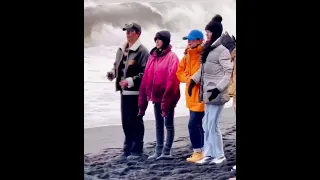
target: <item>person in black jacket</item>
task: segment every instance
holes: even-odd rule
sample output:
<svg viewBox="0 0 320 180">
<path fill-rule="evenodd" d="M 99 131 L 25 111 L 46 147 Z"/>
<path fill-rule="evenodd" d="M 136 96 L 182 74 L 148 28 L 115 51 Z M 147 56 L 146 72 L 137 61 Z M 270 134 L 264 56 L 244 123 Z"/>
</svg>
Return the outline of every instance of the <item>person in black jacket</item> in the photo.
<svg viewBox="0 0 320 180">
<path fill-rule="evenodd" d="M 149 55 L 149 51 L 145 46 L 141 44 L 139 38 L 141 34 L 141 26 L 135 22 L 130 24 L 126 24 L 122 31 L 126 31 L 127 41 L 117 51 L 113 69 L 109 72 L 107 74 L 108 79 L 111 81 L 115 79 L 116 91 L 120 91 L 121 95 L 121 112 L 122 126 L 124 131 L 125 137 L 124 145 L 123 149 L 123 153 L 121 157 L 122 160 L 129 159 L 134 159 L 138 158 L 142 155 L 143 149 L 144 126 L 142 116 L 138 116 L 139 111 L 138 107 L 138 103 L 139 89 L 142 78 L 144 71 Z"/>
</svg>

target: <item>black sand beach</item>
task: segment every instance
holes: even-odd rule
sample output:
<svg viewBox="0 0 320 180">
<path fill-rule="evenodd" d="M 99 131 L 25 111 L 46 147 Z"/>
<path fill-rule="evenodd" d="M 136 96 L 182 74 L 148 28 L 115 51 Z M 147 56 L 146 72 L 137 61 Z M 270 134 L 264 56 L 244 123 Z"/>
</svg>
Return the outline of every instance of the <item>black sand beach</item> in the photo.
<svg viewBox="0 0 320 180">
<path fill-rule="evenodd" d="M 220 165 L 198 165 L 185 162 L 186 158 L 191 155 L 190 143 L 187 130 L 188 117 L 175 118 L 175 129 L 176 133 L 172 151 L 174 159 L 170 160 L 147 160 L 147 155 L 154 153 L 155 143 L 155 121 L 145 121 L 145 144 L 144 153 L 146 154 L 140 161 L 133 161 L 121 162 L 116 159 L 121 153 L 121 148 L 123 141 L 123 134 L 121 126 L 113 126 L 93 128 L 84 130 L 84 180 L 90 180 L 113 179 L 111 180 L 130 179 L 157 180 L 170 180 L 189 179 L 202 180 L 213 179 L 222 180 L 231 178 L 234 174 L 230 172 L 232 166 L 236 164 L 236 129 L 234 112 L 232 108 L 226 108 L 223 112 L 222 118 L 220 125 L 223 135 L 224 145 L 224 149 L 227 161 Z"/>
</svg>

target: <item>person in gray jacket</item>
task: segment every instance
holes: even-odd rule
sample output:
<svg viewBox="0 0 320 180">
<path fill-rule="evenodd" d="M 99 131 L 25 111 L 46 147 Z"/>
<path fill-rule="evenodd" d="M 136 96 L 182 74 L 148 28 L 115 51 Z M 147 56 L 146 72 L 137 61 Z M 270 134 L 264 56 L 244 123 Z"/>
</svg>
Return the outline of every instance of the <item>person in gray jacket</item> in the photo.
<svg viewBox="0 0 320 180">
<path fill-rule="evenodd" d="M 220 116 L 225 104 L 230 99 L 227 93 L 227 88 L 231 78 L 232 70 L 231 56 L 229 50 L 221 44 L 221 36 L 223 29 L 221 22 L 223 18 L 219 15 L 216 15 L 208 24 L 205 29 L 206 29 L 207 40 L 203 47 L 203 51 L 201 59 L 202 63 L 197 73 L 192 76 L 192 81 L 188 88 L 193 88 L 195 84 L 200 83 L 200 100 L 205 103 L 205 114 L 203 119 L 204 139 L 204 158 L 195 163 L 202 164 L 209 162 L 211 164 L 219 164 L 225 161 L 226 159 L 224 154 L 222 137 L 219 126 Z"/>
<path fill-rule="evenodd" d="M 134 159 L 138 158 L 142 155 L 143 149 L 144 127 L 142 116 L 138 116 L 139 111 L 138 107 L 138 103 L 139 91 L 142 78 L 149 55 L 149 51 L 145 46 L 141 44 L 139 38 L 141 34 L 141 26 L 135 22 L 130 24 L 126 24 L 122 31 L 126 31 L 127 40 L 117 51 L 113 69 L 107 73 L 107 76 L 110 81 L 115 80 L 116 91 L 120 91 L 121 95 L 121 113 L 122 125 L 125 136 L 123 151 L 124 151 L 121 157 L 120 156 L 121 160 L 130 159 Z"/>
</svg>

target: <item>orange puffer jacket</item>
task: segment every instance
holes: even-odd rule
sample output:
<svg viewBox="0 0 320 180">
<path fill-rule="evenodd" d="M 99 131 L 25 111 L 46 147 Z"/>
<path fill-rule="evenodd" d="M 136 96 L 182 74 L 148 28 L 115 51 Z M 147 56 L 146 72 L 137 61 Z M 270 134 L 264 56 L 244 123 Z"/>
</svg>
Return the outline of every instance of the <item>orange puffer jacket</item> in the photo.
<svg viewBox="0 0 320 180">
<path fill-rule="evenodd" d="M 199 96 L 200 90 L 200 84 L 195 85 L 193 89 L 192 88 L 192 93 L 191 98 L 188 94 L 188 89 L 190 82 L 191 77 L 197 72 L 200 67 L 201 61 L 201 54 L 202 48 L 199 44 L 199 46 L 195 48 L 187 48 L 184 56 L 180 62 L 178 68 L 176 75 L 181 83 L 186 83 L 185 95 L 186 97 L 186 105 L 189 110 L 197 112 L 203 112 L 205 107 L 204 108 L 204 103 L 201 103 L 200 100 Z"/>
</svg>

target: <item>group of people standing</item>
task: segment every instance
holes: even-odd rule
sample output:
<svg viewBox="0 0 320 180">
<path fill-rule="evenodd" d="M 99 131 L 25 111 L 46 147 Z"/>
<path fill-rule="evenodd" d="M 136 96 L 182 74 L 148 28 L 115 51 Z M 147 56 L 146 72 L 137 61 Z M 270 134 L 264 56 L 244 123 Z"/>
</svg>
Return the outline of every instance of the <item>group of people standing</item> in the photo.
<svg viewBox="0 0 320 180">
<path fill-rule="evenodd" d="M 186 88 L 185 92 L 186 100 L 186 105 L 190 112 L 190 116 L 188 126 L 190 139 L 193 150 L 192 155 L 185 160 L 192 163 L 203 164 L 207 163 L 216 164 L 220 164 L 226 160 L 224 153 L 222 137 L 219 126 L 219 122 L 224 105 L 233 96 L 234 108 L 236 101 L 235 72 L 236 48 L 235 38 L 226 33 L 223 34 L 222 17 L 219 15 L 215 15 L 205 28 L 206 32 L 206 40 L 204 40 L 204 34 L 199 30 L 193 30 L 186 36 L 182 39 L 189 41 L 181 61 L 173 51 L 170 43 L 171 35 L 169 31 L 163 31 L 157 32 L 154 38 L 155 46 L 150 52 L 139 40 L 141 33 L 141 26 L 136 23 L 126 24 L 123 29 L 127 35 L 127 42 L 118 49 L 113 69 L 107 73 L 107 78 L 111 81 L 115 79 L 116 86 L 116 90 L 121 92 L 121 114 L 122 124 L 125 136 L 123 152 L 121 159 L 133 159 L 140 158 L 143 152 L 143 146 L 144 128 L 143 117 L 147 108 L 149 100 L 153 103 L 156 126 L 156 148 L 154 154 L 150 155 L 147 159 L 156 159 L 171 158 L 171 150 L 175 132 L 174 127 L 174 110 L 180 98 L 180 94 L 179 83 L 186 83 Z M 164 128 L 166 128 L 166 140 L 164 143 Z"/>
</svg>

